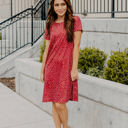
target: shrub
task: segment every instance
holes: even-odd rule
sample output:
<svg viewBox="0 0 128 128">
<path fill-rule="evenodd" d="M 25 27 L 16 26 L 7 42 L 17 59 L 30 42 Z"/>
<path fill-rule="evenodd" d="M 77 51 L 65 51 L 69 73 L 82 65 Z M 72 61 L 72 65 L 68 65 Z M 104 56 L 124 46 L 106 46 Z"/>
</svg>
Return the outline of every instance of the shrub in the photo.
<svg viewBox="0 0 128 128">
<path fill-rule="evenodd" d="M 79 71 L 80 71 L 85 74 L 89 69 L 90 68 L 96 68 L 96 66 L 98 70 L 103 70 L 105 62 L 105 61 L 107 58 L 107 54 L 106 54 L 102 51 L 97 48 L 97 49 L 93 47 L 94 48 L 89 47 L 89 48 L 80 49 L 80 51 L 78 63 L 78 67 Z"/>
<path fill-rule="evenodd" d="M 97 77 L 103 78 L 103 72 L 105 71 L 98 69 L 100 68 L 96 67 L 94 68 L 89 68 L 86 73 L 88 75 L 94 76 Z"/>
<path fill-rule="evenodd" d="M 38 61 L 42 63 L 42 58 L 43 59 L 42 56 L 43 58 L 43 54 L 45 49 L 46 40 L 44 40 L 43 45 L 40 45 L 40 58 L 41 59 Z"/>
<path fill-rule="evenodd" d="M 109 80 L 124 84 L 128 84 L 128 48 L 123 51 L 125 52 L 121 52 L 119 48 L 119 51 L 113 52 L 115 51 L 111 51 L 111 54 L 109 60 L 107 61 L 107 65 L 104 69 L 104 78 Z"/>
</svg>

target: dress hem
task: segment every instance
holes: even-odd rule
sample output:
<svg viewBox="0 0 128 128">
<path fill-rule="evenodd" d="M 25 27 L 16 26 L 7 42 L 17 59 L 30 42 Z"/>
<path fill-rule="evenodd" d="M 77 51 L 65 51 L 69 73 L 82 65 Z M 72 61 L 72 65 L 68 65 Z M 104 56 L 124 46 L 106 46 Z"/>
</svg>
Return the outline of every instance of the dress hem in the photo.
<svg viewBox="0 0 128 128">
<path fill-rule="evenodd" d="M 44 100 L 41 102 L 49 102 L 62 103 L 67 103 L 69 101 L 73 101 L 78 102 L 77 98 L 76 100 L 74 99 L 69 99 L 65 101 L 61 101 L 61 102 L 50 99 L 48 100 Z"/>
</svg>

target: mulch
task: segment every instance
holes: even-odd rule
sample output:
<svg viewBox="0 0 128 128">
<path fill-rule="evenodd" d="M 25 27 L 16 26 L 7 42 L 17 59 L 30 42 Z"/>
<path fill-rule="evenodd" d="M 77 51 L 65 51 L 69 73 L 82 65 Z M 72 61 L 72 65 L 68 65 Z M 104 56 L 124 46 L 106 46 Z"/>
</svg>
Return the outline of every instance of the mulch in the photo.
<svg viewBox="0 0 128 128">
<path fill-rule="evenodd" d="M 16 91 L 15 88 L 15 77 L 10 77 L 12 78 L 0 78 L 0 82 L 4 84 L 6 86 L 14 91 Z"/>
</svg>

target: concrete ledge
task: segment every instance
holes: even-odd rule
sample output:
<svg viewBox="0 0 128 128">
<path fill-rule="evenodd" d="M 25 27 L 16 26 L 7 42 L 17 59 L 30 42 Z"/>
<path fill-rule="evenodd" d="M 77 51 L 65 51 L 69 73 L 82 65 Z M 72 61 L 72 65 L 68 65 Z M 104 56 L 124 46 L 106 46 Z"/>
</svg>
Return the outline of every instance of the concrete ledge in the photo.
<svg viewBox="0 0 128 128">
<path fill-rule="evenodd" d="M 94 77 L 80 73 L 80 82 L 79 80 L 80 84 L 80 89 L 79 93 L 82 97 L 86 97 L 90 99 L 90 100 L 94 100 L 101 103 L 110 106 L 108 107 L 113 107 L 114 109 L 118 109 L 125 112 L 128 112 L 128 86 L 124 84 L 122 84 L 115 82 L 99 78 L 95 77 Z"/>
<path fill-rule="evenodd" d="M 69 124 L 74 128 L 106 128 L 110 127 L 113 128 L 124 128 L 128 126 L 128 89 L 127 85 L 122 84 L 103 79 L 98 78 L 79 73 L 79 78 L 78 82 L 79 88 L 79 102 L 75 102 L 69 101 L 67 105 L 69 112 Z M 21 59 L 16 59 L 15 61 L 16 73 L 16 92 L 32 102 L 38 106 L 43 110 L 48 112 L 48 113 L 52 114 L 52 109 L 51 102 L 42 102 L 43 88 L 44 84 L 40 82 L 40 77 L 41 63 L 38 62 L 38 58 L 28 59 L 30 58 L 23 58 Z"/>
<path fill-rule="evenodd" d="M 44 40 L 43 35 L 32 47 L 31 44 L 27 45 L 24 47 L 18 50 L 5 58 L 0 61 L 0 75 L 1 79 L 3 77 L 14 77 L 15 75 L 15 71 L 16 73 L 14 63 L 15 59 L 20 58 L 26 58 L 24 57 L 28 58 L 37 57 L 40 55 L 40 45 L 42 45 Z"/>
</svg>

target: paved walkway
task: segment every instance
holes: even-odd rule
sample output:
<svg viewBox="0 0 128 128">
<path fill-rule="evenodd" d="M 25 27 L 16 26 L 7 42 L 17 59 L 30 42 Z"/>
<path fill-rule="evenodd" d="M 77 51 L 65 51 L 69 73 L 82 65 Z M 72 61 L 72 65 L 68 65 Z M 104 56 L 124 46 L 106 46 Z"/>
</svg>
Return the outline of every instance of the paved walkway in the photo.
<svg viewBox="0 0 128 128">
<path fill-rule="evenodd" d="M 0 84 L 0 128 L 55 128 L 53 120 L 51 116 L 37 107 L 27 100 L 20 96 L 15 92 L 1 83 Z"/>
</svg>

